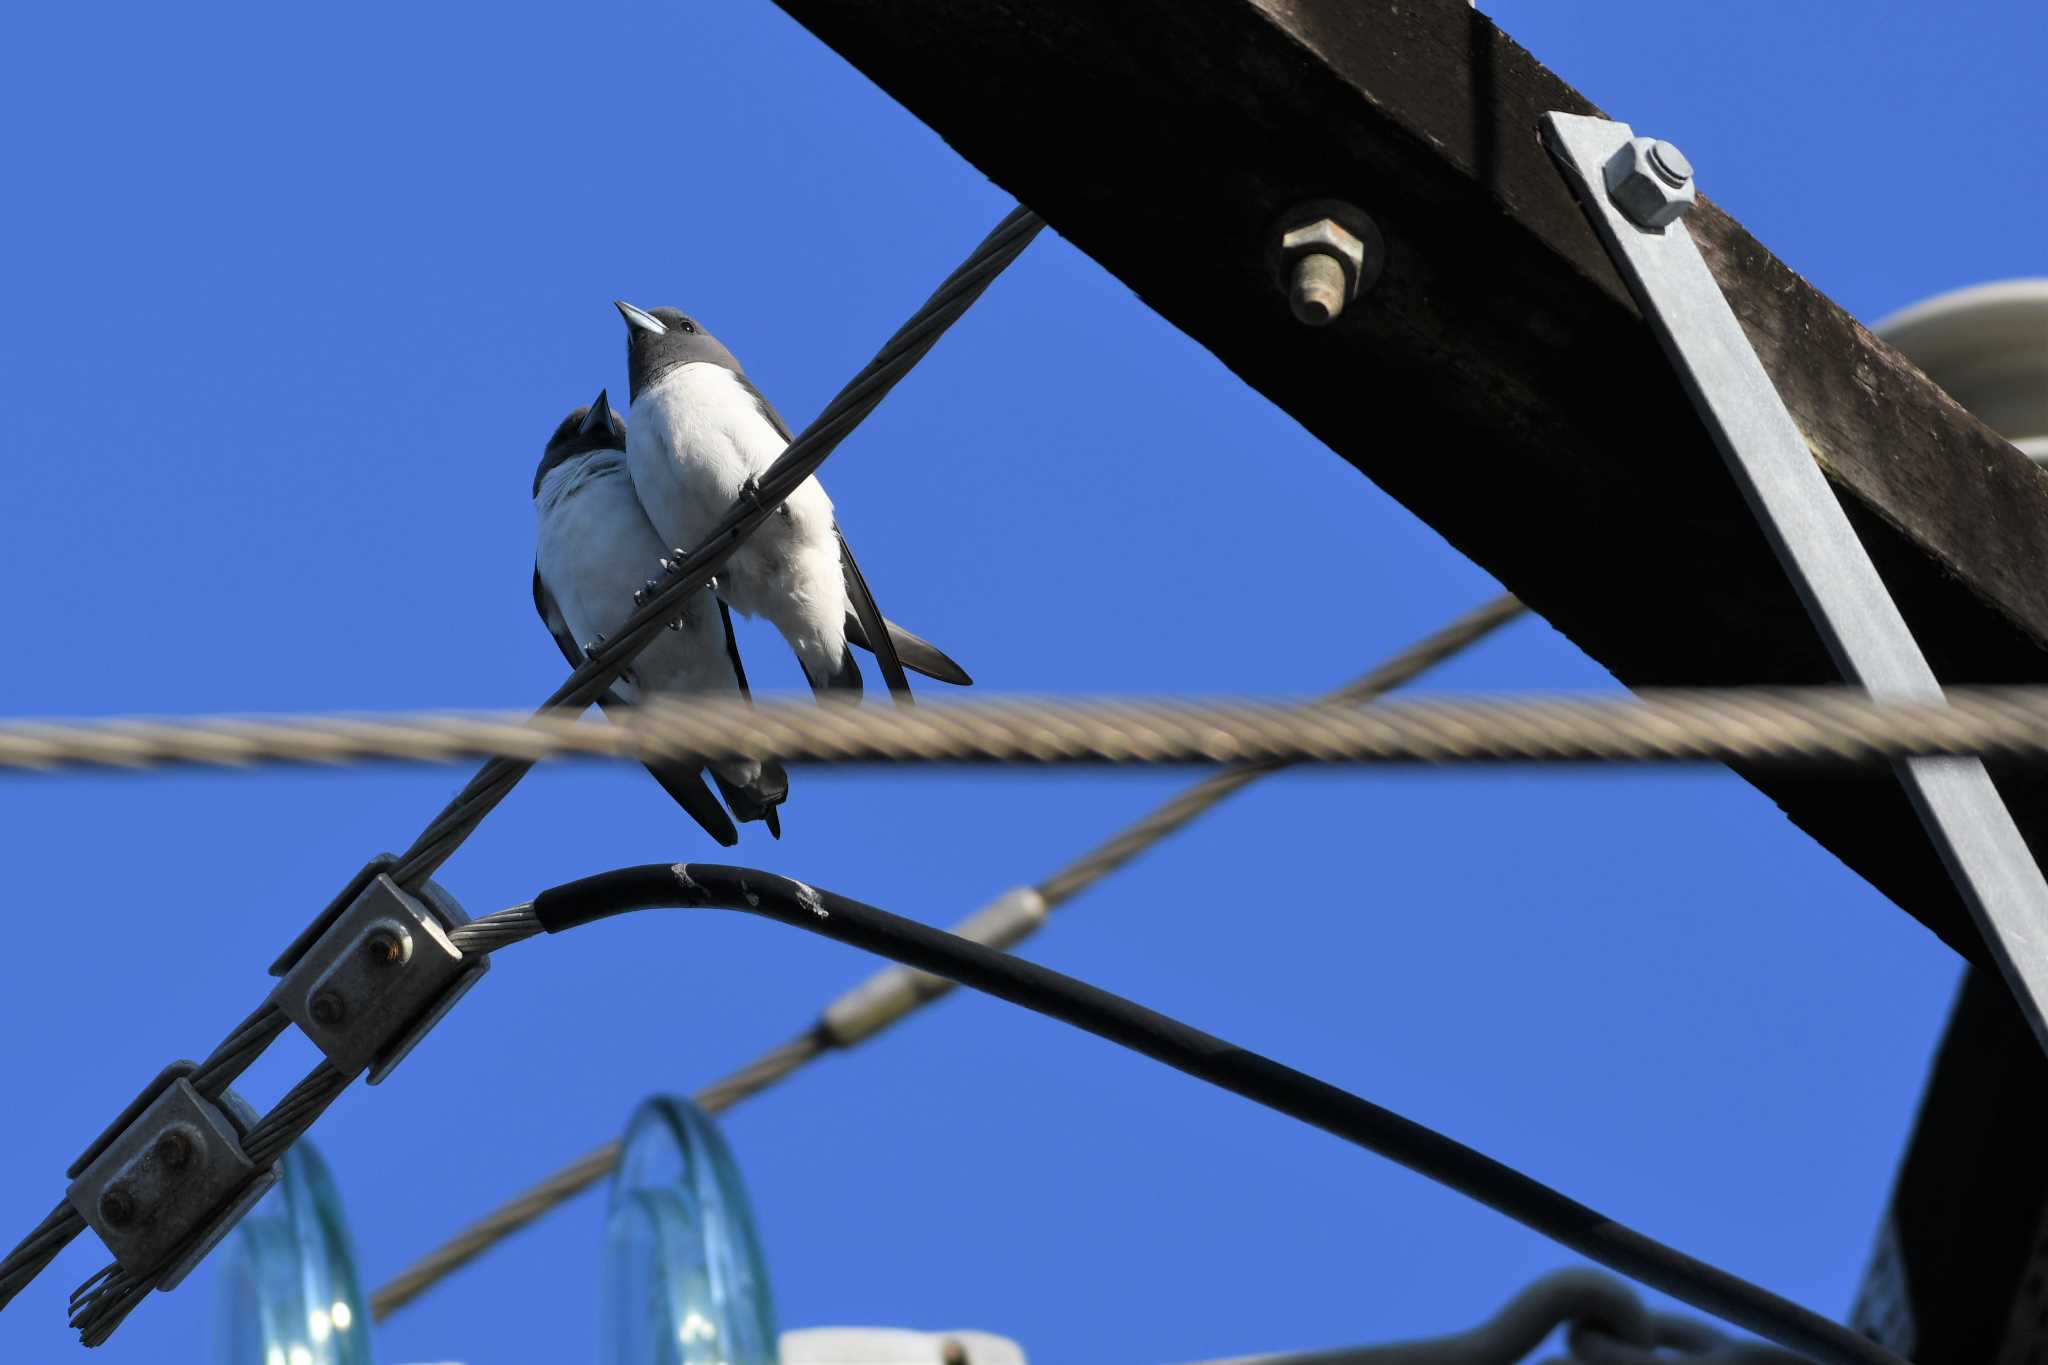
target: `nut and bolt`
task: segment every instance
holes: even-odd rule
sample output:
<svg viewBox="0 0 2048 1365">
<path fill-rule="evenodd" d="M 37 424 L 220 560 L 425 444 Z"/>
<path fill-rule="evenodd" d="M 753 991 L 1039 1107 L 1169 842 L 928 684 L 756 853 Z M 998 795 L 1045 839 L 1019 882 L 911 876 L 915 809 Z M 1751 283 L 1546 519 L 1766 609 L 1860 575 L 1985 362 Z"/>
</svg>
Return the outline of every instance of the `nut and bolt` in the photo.
<svg viewBox="0 0 2048 1365">
<path fill-rule="evenodd" d="M 183 1169 L 191 1162 L 194 1152 L 194 1145 L 188 1133 L 174 1129 L 163 1134 L 155 1146 L 155 1154 L 159 1162 L 166 1168 L 174 1171 Z"/>
<path fill-rule="evenodd" d="M 407 961 L 411 944 L 409 938 L 401 933 L 390 931 L 378 931 L 370 936 L 367 942 L 367 951 L 372 961 L 381 965 L 398 964 Z"/>
<path fill-rule="evenodd" d="M 123 1187 L 117 1186 L 106 1191 L 99 1200 L 98 1209 L 102 1220 L 111 1227 L 122 1227 L 132 1222 L 136 1215 L 136 1206 L 133 1196 Z"/>
<path fill-rule="evenodd" d="M 1619 148 L 1604 168 L 1604 179 L 1611 201 L 1640 227 L 1659 230 L 1686 215 L 1697 201 L 1692 165 L 1680 150 L 1669 142 L 1638 136 Z"/>
<path fill-rule="evenodd" d="M 1271 260 L 1295 318 L 1307 326 L 1324 326 L 1337 319 L 1348 303 L 1373 286 L 1385 261 L 1384 238 L 1370 218 L 1351 205 L 1336 200 L 1315 200 L 1295 206 L 1278 224 Z"/>
<path fill-rule="evenodd" d="M 322 990 L 314 994 L 308 1006 L 309 1014 L 315 1022 L 327 1027 L 336 1027 L 345 1019 L 347 1012 L 346 1005 L 340 996 L 332 990 Z"/>
</svg>

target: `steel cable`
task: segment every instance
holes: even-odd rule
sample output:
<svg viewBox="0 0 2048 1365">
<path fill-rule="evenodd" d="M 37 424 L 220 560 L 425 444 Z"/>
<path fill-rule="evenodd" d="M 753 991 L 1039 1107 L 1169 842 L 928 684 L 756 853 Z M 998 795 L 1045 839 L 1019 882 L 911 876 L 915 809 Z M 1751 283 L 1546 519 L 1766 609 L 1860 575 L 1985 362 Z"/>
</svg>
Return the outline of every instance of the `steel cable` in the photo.
<svg viewBox="0 0 2048 1365">
<path fill-rule="evenodd" d="M 258 1171 L 272 1166 L 355 1079 L 322 1060 L 241 1138 L 244 1153 Z M 71 1324 L 79 1333 L 82 1344 L 90 1348 L 104 1343 L 163 1277 L 161 1272 L 137 1276 L 115 1264 L 104 1268 L 72 1293 Z"/>
<path fill-rule="evenodd" d="M 591 1151 L 466 1227 L 406 1267 L 371 1295 L 372 1317 L 381 1321 L 489 1248 L 605 1178 L 616 1166 L 620 1149 L 614 1141 Z M 1198 782 L 1041 882 L 1037 888 L 1048 908 L 1064 903 L 1252 782 L 1285 765 L 1267 764 L 1228 768 Z M 1363 704 L 1405 684 L 1521 615 L 1525 609 L 1513 596 L 1504 595 L 1460 617 L 1328 695 L 1328 701 Z M 826 1053 L 853 1044 L 838 1041 L 821 1023 L 697 1093 L 693 1100 L 706 1111 L 716 1113 L 764 1089 Z M 949 993 L 953 984 L 939 977 L 910 1007 L 916 1011 Z"/>
<path fill-rule="evenodd" d="M 1290 766 L 1282 761 L 1233 765 L 1196 783 L 1037 884 L 1037 889 L 1049 908 L 1062 904 L 1255 781 Z M 1352 682 L 1322 697 L 1324 704 L 1357 706 L 1372 702 L 1481 640 L 1527 610 L 1513 595 L 1503 595 L 1458 618 Z"/>
<path fill-rule="evenodd" d="M 379 1287 L 369 1300 L 373 1319 L 384 1320 L 434 1284 L 508 1236 L 534 1222 L 610 1174 L 617 1166 L 622 1148 L 616 1140 L 585 1154 L 456 1234 Z M 829 1042 L 815 1029 L 763 1055 L 748 1066 L 698 1092 L 692 1100 L 706 1112 L 717 1113 L 780 1080 L 829 1048 Z"/>
<path fill-rule="evenodd" d="M 1264 771 L 1291 764 L 1720 763 L 1833 770 L 1879 769 L 1904 758 L 1976 756 L 1993 761 L 2037 763 L 2048 756 L 2048 687 L 1954 688 L 1943 703 L 1881 700 L 1853 688 L 1646 691 L 1634 697 L 1523 696 L 1421 699 L 1362 709 L 1330 702 L 1123 700 L 957 702 L 890 711 L 832 702 L 648 702 L 597 725 L 559 714 L 441 713 L 383 719 L 312 717 L 291 721 L 102 722 L 0 725 L 0 770 L 169 763 L 240 767 L 261 759 L 303 762 L 392 759 L 439 762 L 479 753 L 515 754 L 521 770 L 542 759 L 595 758 L 691 764 L 767 758 L 824 764 L 1245 765 Z M 1225 794 L 1257 773 L 1217 778 Z"/>
<path fill-rule="evenodd" d="M 591 654 L 544 703 L 534 719 L 578 713 L 599 695 L 693 594 L 707 583 L 742 541 L 810 476 L 1045 226 L 1037 215 L 1019 206 L 1003 220 L 758 479 L 698 546 L 662 561 L 664 580 L 612 640 Z M 161 722 L 113 720 L 85 728 L 26 721 L 8 730 L 15 763 L 0 762 L 0 769 L 87 765 L 132 769 L 183 760 L 238 768 L 273 756 L 265 742 L 285 740 L 296 750 L 296 762 L 347 763 L 369 755 L 360 742 L 371 736 L 393 737 L 386 721 L 352 717 L 321 735 L 317 726 L 230 722 L 212 727 L 183 758 L 172 758 L 156 744 L 178 727 Z M 510 743 L 503 752 L 472 748 L 467 756 L 493 755 L 416 839 L 394 869 L 394 879 L 414 889 L 445 860 L 545 751 Z M 284 1016 L 267 1005 L 239 1025 L 190 1078 L 201 1092 L 215 1099 L 288 1025 Z M 154 1282 L 110 1268 L 86 1283 L 73 1298 L 74 1323 L 89 1346 L 103 1342 Z M 316 1069 L 248 1139 L 266 1162 L 281 1154 L 349 1081 Z M 0 1262 L 1 1309 L 86 1225 L 67 1204 L 59 1206 Z M 493 925 L 472 925 L 469 943 L 484 953 L 533 932 L 514 918 L 493 917 Z M 58 758 L 67 742 L 84 743 L 76 759 Z M 434 743 L 416 731 L 414 742 Z M 443 746 L 443 759 L 459 756 Z"/>
<path fill-rule="evenodd" d="M 532 907 L 547 933 L 562 932 L 602 918 L 647 909 L 718 909 L 753 914 L 929 972 L 1081 1029 L 1390 1159 L 1501 1213 L 1600 1264 L 1797 1352 L 1834 1365 L 1904 1365 L 1900 1358 L 1846 1327 L 1613 1220 L 1523 1173 L 1393 1111 L 1101 989 L 983 945 L 798 881 L 753 869 L 697 862 L 629 867 L 556 887 L 535 896 Z"/>
<path fill-rule="evenodd" d="M 811 475 L 1043 228 L 1043 219 L 1020 205 L 1005 218 L 758 479 L 750 494 L 732 507 L 705 540 L 667 568 L 663 582 L 613 638 L 595 651 L 542 705 L 541 715 L 560 709 L 575 714 L 594 701 L 638 653 L 716 573 L 741 542 Z M 411 887 L 438 868 L 532 766 L 533 757 L 515 751 L 494 756 L 448 804 L 400 859 L 395 879 Z"/>
</svg>

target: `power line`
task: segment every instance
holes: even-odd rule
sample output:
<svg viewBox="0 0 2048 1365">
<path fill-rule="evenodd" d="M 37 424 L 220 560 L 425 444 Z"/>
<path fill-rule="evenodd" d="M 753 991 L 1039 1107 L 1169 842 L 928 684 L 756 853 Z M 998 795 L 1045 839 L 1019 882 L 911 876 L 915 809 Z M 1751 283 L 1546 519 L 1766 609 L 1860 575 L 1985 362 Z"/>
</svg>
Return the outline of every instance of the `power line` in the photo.
<svg viewBox="0 0 2048 1365">
<path fill-rule="evenodd" d="M 719 1112 L 783 1079 L 827 1052 L 849 1048 L 950 992 L 951 981 L 896 966 L 882 970 L 828 1005 L 809 1029 L 697 1093 L 693 1100 L 708 1112 Z M 606 1177 L 616 1167 L 621 1147 L 614 1141 L 587 1153 L 462 1230 L 399 1272 L 370 1296 L 372 1317 L 383 1320 L 477 1256 Z M 1012 919 L 1010 937 L 971 936 L 982 942 L 1011 946 L 1034 930 L 1046 911 L 1073 898 L 1248 785 L 1285 765 L 1263 764 L 1226 768 L 1191 786 L 1032 887 L 1039 913 Z M 1523 605 L 1505 594 L 1460 617 L 1327 696 L 1326 700 L 1357 705 L 1371 702 L 1466 649 L 1524 612 Z"/>
<path fill-rule="evenodd" d="M 757 481 L 752 481 L 710 534 L 694 548 L 662 562 L 664 580 L 611 641 L 597 650 L 549 697 L 531 723 L 572 718 L 598 696 L 692 595 L 706 584 L 743 540 L 800 486 L 1045 226 L 1039 217 L 1021 206 L 1008 214 Z M 429 877 L 532 766 L 532 757 L 516 752 L 488 761 L 389 869 L 393 883 L 421 893 Z M 207 1101 L 218 1101 L 226 1088 L 289 1024 L 285 1015 L 268 1003 L 237 1028 L 196 1070 L 173 1066 L 118 1120 L 101 1145 L 133 1123 L 160 1087 L 181 1080 Z M 180 1253 L 175 1250 L 147 1268 L 107 1267 L 71 1295 L 72 1321 L 87 1346 L 103 1343 L 147 1293 L 174 1271 Z M 354 1077 L 324 1062 L 243 1138 L 245 1158 L 263 1157 L 259 1172 L 291 1145 Z M 67 1198 L 0 1261 L 1 1310 L 87 1225 Z M 517 916 L 469 925 L 471 950 L 478 956 L 520 936 Z M 17 740 L 47 755 L 56 751 L 62 727 L 31 724 L 15 730 Z M 99 728 L 102 759 L 122 746 L 114 735 L 125 723 Z M 240 1216 L 231 1198 L 207 1215 L 218 1222 Z M 214 733 L 213 761 L 220 762 L 234 742 Z M 136 767 L 135 748 L 113 766 Z M 161 724 L 164 734 L 182 728 Z"/>
<path fill-rule="evenodd" d="M 1472 1148 L 1358 1096 L 1079 980 L 824 889 L 751 868 L 678 862 L 620 869 L 549 889 L 535 897 L 530 910 L 535 929 L 553 935 L 605 917 L 651 909 L 718 909 L 753 914 L 942 976 L 1098 1036 L 1395 1161 L 1529 1227 L 1575 1252 L 1800 1354 L 1834 1365 L 1905 1365 L 1899 1357 L 1849 1328 L 1647 1236 Z"/>
<path fill-rule="evenodd" d="M 753 481 L 702 542 L 676 560 L 664 562 L 664 580 L 611 639 L 596 649 L 543 704 L 537 720 L 560 708 L 575 714 L 593 702 L 762 522 L 809 477 L 1045 226 L 1042 219 L 1021 205 L 1011 211 L 757 480 Z M 528 771 L 533 760 L 516 754 L 493 757 L 402 854 L 395 876 L 402 885 L 415 886 L 439 867 Z"/>
<path fill-rule="evenodd" d="M 1298 703 L 1158 699 L 952 702 L 886 712 L 833 701 L 649 700 L 598 725 L 554 714 L 438 713 L 381 718 L 314 716 L 290 720 L 103 721 L 66 725 L 24 722 L 0 725 L 0 770 L 41 770 L 59 766 L 131 768 L 162 764 L 243 767 L 261 761 L 337 764 L 383 759 L 441 762 L 483 753 L 499 754 L 487 770 L 528 770 L 537 761 L 575 757 L 700 764 L 740 758 L 819 763 L 1182 765 L 1594 763 L 1724 763 L 1862 769 L 1916 757 L 1970 756 L 2034 763 L 2048 757 L 2048 687 L 1956 688 L 1941 703 L 1877 699 L 1855 688 L 1647 690 L 1634 696 L 1520 696 L 1423 699 L 1361 710 L 1332 700 Z M 488 782 L 490 795 L 456 803 L 423 846 L 439 858 L 504 792 Z"/>
</svg>

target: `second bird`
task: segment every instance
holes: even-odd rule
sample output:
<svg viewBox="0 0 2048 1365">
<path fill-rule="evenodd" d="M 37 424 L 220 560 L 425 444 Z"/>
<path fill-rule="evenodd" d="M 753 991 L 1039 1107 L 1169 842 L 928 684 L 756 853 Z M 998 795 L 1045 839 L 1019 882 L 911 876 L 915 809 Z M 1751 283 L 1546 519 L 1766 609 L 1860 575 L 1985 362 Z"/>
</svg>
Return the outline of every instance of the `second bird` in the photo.
<svg viewBox="0 0 2048 1365">
<path fill-rule="evenodd" d="M 645 311 L 619 300 L 616 305 L 628 325 L 631 398 L 626 451 L 633 484 L 648 517 L 668 545 L 682 550 L 699 543 L 789 444 L 789 431 L 728 350 L 693 319 L 670 307 Z M 836 523 L 831 502 L 814 476 L 808 479 L 732 554 L 715 581 L 718 595 L 735 610 L 771 620 L 795 653 L 813 690 L 859 694 L 863 682 L 849 644 L 870 645 L 859 615 L 879 621 L 851 554 Z M 966 686 L 972 679 L 950 658 L 907 630 L 887 622 L 886 635 L 905 666 L 942 681 Z"/>
<path fill-rule="evenodd" d="M 625 466 L 626 434 L 601 391 L 595 403 L 566 417 L 548 443 L 532 483 L 538 526 L 533 587 L 535 606 L 571 667 L 580 665 L 599 641 L 622 628 L 635 609 L 635 592 L 662 546 L 639 504 Z M 653 696 L 748 695 L 745 675 L 726 611 L 710 590 L 701 590 L 666 629 L 657 633 L 598 702 L 607 711 Z M 787 796 L 787 777 L 777 763 L 724 762 L 711 769 L 735 817 L 762 821 L 779 838 L 778 807 Z M 667 792 L 720 844 L 731 846 L 737 832 L 696 768 L 658 762 L 649 769 Z"/>
</svg>

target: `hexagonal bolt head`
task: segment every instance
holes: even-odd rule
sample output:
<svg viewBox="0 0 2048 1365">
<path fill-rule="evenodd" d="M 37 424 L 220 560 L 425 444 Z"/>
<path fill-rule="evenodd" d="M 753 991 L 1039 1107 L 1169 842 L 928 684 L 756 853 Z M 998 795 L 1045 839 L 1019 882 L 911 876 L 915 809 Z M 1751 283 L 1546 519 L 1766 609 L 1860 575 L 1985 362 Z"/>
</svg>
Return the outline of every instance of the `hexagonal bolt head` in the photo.
<svg viewBox="0 0 2048 1365">
<path fill-rule="evenodd" d="M 1289 266 L 1289 305 L 1296 319 L 1307 325 L 1320 326 L 1335 320 L 1352 297 L 1364 262 L 1365 247 L 1362 241 L 1331 218 L 1322 218 L 1282 235 L 1280 253 Z"/>
<path fill-rule="evenodd" d="M 1354 207 L 1335 200 L 1319 200 L 1295 206 L 1278 224 L 1278 239 L 1272 251 L 1275 270 L 1296 320 L 1311 326 L 1325 326 L 1339 316 L 1346 305 L 1375 283 L 1384 260 L 1384 243 L 1374 222 Z"/>
<path fill-rule="evenodd" d="M 1691 163 L 1672 143 L 1637 136 L 1615 152 L 1604 168 L 1604 181 L 1611 199 L 1630 219 L 1646 229 L 1660 229 L 1684 217 L 1697 200 Z"/>
</svg>

